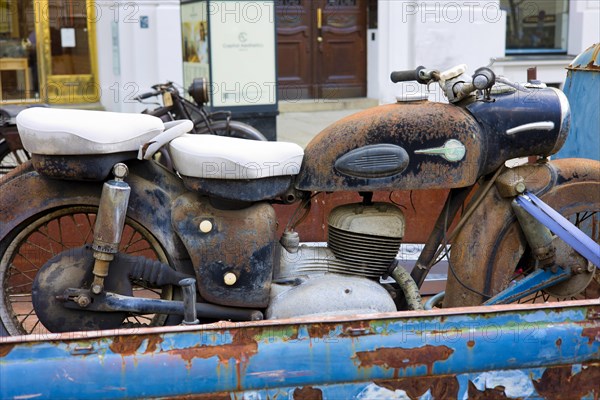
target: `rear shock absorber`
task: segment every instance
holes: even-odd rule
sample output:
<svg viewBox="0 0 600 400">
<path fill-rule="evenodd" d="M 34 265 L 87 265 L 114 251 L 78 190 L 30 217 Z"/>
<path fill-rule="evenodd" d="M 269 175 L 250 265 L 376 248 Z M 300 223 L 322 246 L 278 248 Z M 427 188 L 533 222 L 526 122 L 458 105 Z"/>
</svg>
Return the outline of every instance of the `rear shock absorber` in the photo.
<svg viewBox="0 0 600 400">
<path fill-rule="evenodd" d="M 122 236 L 131 189 L 124 179 L 128 174 L 128 167 L 122 163 L 117 163 L 113 168 L 114 179 L 104 183 L 94 229 L 94 238 L 92 246 L 95 261 L 93 271 L 94 278 L 91 287 L 91 291 L 95 294 L 99 294 L 103 292 L 104 288 L 104 280 L 108 273 L 110 263 L 118 251 Z"/>
</svg>

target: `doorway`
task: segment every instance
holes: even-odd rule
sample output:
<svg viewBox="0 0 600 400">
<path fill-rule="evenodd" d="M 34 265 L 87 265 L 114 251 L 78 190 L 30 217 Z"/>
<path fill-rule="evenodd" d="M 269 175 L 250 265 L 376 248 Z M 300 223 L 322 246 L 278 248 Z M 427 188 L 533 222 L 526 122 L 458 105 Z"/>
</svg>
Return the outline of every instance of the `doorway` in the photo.
<svg viewBox="0 0 600 400">
<path fill-rule="evenodd" d="M 276 4 L 277 26 L 278 84 L 279 97 L 281 101 L 313 98 L 332 99 L 362 97 L 366 97 L 366 34 L 367 12 L 365 0 L 278 0 Z"/>
<path fill-rule="evenodd" d="M 0 0 L 0 103 L 15 103 L 46 102 L 54 104 L 75 103 L 93 103 L 99 101 L 99 88 L 97 82 L 97 66 L 95 40 L 95 22 L 100 16 L 98 8 L 93 0 Z"/>
<path fill-rule="evenodd" d="M 42 35 L 46 45 L 43 49 L 43 64 L 46 80 L 43 93 L 48 102 L 57 104 L 72 103 L 91 103 L 99 101 L 99 88 L 97 82 L 97 54 L 95 40 L 95 22 L 101 15 L 98 8 L 93 0 L 38 0 L 38 14 L 45 17 L 41 27 Z"/>
</svg>

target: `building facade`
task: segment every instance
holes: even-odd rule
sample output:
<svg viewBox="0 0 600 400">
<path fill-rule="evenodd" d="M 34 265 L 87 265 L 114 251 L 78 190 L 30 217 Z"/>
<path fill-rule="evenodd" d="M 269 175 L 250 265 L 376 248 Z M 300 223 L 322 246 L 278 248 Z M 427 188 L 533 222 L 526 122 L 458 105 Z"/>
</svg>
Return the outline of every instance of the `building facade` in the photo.
<svg viewBox="0 0 600 400">
<path fill-rule="evenodd" d="M 412 84 L 392 84 L 388 77 L 392 70 L 410 69 L 420 65 L 443 70 L 464 62 L 472 69 L 492 63 L 496 72 L 514 80 L 524 81 L 526 68 L 537 66 L 539 79 L 559 86 L 564 80 L 566 67 L 573 57 L 600 40 L 600 3 L 596 0 L 410 0 L 278 0 L 274 3 L 277 34 L 279 101 L 295 101 L 309 98 L 329 100 L 346 97 L 371 97 L 383 103 L 394 101 L 399 94 L 424 90 Z M 142 108 L 133 98 L 153 84 L 164 81 L 183 82 L 181 11 L 180 0 L 0 0 L 0 103 L 47 102 L 53 104 L 94 105 L 112 111 L 137 112 Z M 248 3 L 262 0 L 230 1 L 228 6 L 208 11 L 235 14 L 241 19 L 252 17 L 245 11 Z"/>
</svg>

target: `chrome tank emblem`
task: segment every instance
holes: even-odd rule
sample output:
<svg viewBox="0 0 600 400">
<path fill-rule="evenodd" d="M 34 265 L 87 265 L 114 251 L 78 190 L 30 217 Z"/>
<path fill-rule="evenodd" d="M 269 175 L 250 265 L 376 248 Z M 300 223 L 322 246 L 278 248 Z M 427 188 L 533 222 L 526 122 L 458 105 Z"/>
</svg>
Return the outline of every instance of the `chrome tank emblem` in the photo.
<svg viewBox="0 0 600 400">
<path fill-rule="evenodd" d="M 466 149 L 464 145 L 459 141 L 454 139 L 449 139 L 443 146 L 439 147 L 420 150 L 417 150 L 413 153 L 418 154 L 438 155 L 451 162 L 457 162 L 463 159 L 466 153 Z"/>
</svg>

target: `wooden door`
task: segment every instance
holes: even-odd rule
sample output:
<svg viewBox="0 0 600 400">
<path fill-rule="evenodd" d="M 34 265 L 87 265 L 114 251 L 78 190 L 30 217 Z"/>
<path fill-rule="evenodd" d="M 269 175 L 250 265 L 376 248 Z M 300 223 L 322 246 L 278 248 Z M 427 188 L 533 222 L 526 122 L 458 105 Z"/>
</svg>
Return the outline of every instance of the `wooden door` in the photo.
<svg viewBox="0 0 600 400">
<path fill-rule="evenodd" d="M 278 62 L 278 80 L 280 101 L 313 98 L 342 98 L 366 96 L 366 5 L 364 0 L 277 0 Z"/>
</svg>

